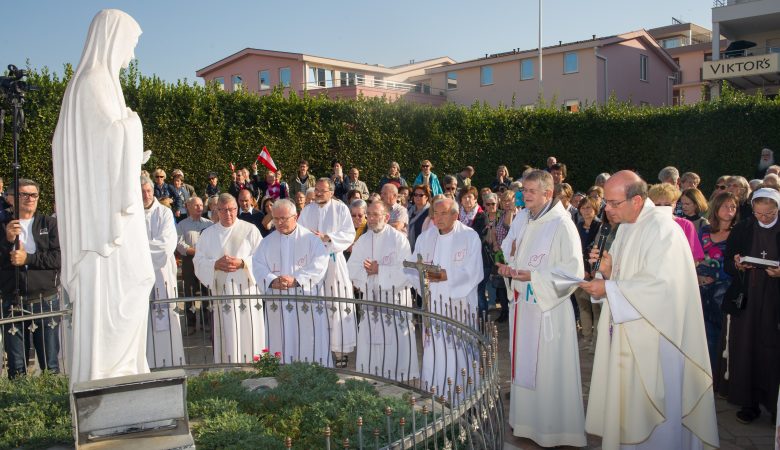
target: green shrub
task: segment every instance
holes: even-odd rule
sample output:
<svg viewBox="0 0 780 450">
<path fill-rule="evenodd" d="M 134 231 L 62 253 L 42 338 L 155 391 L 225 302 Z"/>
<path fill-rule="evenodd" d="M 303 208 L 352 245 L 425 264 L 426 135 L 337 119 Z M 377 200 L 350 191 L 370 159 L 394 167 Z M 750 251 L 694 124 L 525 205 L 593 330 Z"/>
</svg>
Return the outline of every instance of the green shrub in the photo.
<svg viewBox="0 0 780 450">
<path fill-rule="evenodd" d="M 286 176 L 295 172 L 299 159 L 307 159 L 315 176 L 329 175 L 331 159 L 339 158 L 346 167 L 361 167 L 362 177 L 373 190 L 393 159 L 401 165 L 402 175 L 411 183 L 419 171 L 419 160 L 430 159 L 437 174 L 455 173 L 468 164 L 476 166 L 475 185 L 490 185 L 499 164 L 508 164 L 511 176 L 518 176 L 526 164 L 542 166 L 549 154 L 570 166 L 569 182 L 579 191 L 588 188 L 598 173 L 626 168 L 636 169 L 652 182 L 661 168 L 671 163 L 683 171 L 693 170 L 701 175 L 706 190 L 723 173 L 752 177 L 761 147 L 780 148 L 780 98 L 742 95 L 725 86 L 720 100 L 679 107 L 637 107 L 611 100 L 608 104 L 585 107 L 580 113 L 567 113 L 555 104 L 541 105 L 531 111 L 508 107 L 494 107 L 478 104 L 468 107 L 449 104 L 439 107 L 398 102 L 388 103 L 379 98 L 334 101 L 324 97 L 285 95 L 279 90 L 263 98 L 250 93 L 225 93 L 212 86 L 201 87 L 184 82 L 166 83 L 155 77 L 142 76 L 135 64 L 121 75 L 128 106 L 138 111 L 144 126 L 144 146 L 154 152 L 145 168 L 183 169 L 187 181 L 202 193 L 208 171 L 217 171 L 224 189 L 229 179 L 229 163 L 249 167 L 264 144 Z M 64 78 L 45 69 L 33 70 L 30 82 L 42 88 L 29 94 L 26 107 L 28 127 L 20 142 L 22 175 L 33 177 L 43 185 L 42 210 L 52 209 L 51 142 L 64 90 L 72 71 L 66 66 Z M 0 145 L 0 176 L 10 177 L 11 133 L 6 134 Z"/>
</svg>

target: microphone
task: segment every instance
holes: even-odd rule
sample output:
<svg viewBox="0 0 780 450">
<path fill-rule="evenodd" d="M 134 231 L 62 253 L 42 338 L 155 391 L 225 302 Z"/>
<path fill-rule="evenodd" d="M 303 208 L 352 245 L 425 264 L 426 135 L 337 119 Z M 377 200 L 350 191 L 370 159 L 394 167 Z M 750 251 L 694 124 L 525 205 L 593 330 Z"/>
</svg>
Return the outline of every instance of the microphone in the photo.
<svg viewBox="0 0 780 450">
<path fill-rule="evenodd" d="M 599 268 L 606 245 L 607 240 L 612 228 L 605 214 L 604 210 L 601 211 L 600 218 L 602 222 L 599 229 L 598 236 L 595 243 L 594 248 L 598 248 L 598 253 L 597 260 L 593 263 L 592 268 L 593 272 L 597 272 Z"/>
</svg>

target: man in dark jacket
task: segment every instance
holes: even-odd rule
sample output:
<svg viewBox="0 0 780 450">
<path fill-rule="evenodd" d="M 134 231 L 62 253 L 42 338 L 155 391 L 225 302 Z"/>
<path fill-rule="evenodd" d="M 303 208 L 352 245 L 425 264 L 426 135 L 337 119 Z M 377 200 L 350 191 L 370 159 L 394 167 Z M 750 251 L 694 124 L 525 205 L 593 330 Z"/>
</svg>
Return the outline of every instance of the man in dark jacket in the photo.
<svg viewBox="0 0 780 450">
<path fill-rule="evenodd" d="M 19 179 L 19 217 L 2 225 L 5 238 L 0 240 L 0 289 L 2 293 L 4 317 L 43 313 L 59 310 L 58 288 L 61 260 L 56 218 L 36 213 L 40 192 L 38 184 L 29 179 Z M 8 356 L 8 374 L 10 379 L 26 373 L 26 330 L 30 331 L 41 369 L 57 373 L 59 369 L 58 359 L 59 347 L 59 318 L 48 318 L 11 324 L 4 327 L 5 350 Z M 19 267 L 19 299 L 15 297 L 16 285 L 15 270 Z M 13 244 L 18 236 L 19 240 L 18 250 Z"/>
</svg>

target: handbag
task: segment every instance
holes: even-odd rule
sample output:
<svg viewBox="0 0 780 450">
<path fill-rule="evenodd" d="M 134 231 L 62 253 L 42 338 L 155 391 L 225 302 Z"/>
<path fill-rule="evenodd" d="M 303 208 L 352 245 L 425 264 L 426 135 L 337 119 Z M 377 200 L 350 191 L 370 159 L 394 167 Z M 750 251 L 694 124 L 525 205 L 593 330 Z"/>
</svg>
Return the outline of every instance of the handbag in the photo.
<svg viewBox="0 0 780 450">
<path fill-rule="evenodd" d="M 745 279 L 744 273 L 740 270 L 738 280 L 740 281 L 737 283 L 737 278 L 733 279 L 731 284 L 724 295 L 724 300 L 722 304 L 722 311 L 727 314 L 738 315 L 740 311 L 744 310 L 746 308 L 748 299 L 743 288 Z"/>
</svg>

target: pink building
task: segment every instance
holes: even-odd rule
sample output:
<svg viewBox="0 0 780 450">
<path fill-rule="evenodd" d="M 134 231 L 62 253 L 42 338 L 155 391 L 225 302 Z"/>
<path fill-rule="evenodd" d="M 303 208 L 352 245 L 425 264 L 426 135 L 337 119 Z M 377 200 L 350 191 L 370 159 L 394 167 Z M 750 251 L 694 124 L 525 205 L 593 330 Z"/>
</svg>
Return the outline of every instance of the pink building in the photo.
<svg viewBox="0 0 780 450">
<path fill-rule="evenodd" d="M 693 104 L 708 99 L 708 82 L 703 79 L 702 72 L 702 64 L 712 59 L 712 34 L 709 30 L 698 25 L 690 23 L 678 23 L 672 25 L 651 29 L 647 32 L 656 39 L 661 47 L 666 50 L 681 69 L 675 75 L 673 98 L 675 105 L 684 104 Z M 726 40 L 721 40 L 721 51 L 726 48 Z"/>
<path fill-rule="evenodd" d="M 408 78 L 424 73 L 426 69 L 455 63 L 451 58 L 444 57 L 392 67 L 357 63 L 335 59 L 295 53 L 247 48 L 197 71 L 196 76 L 201 77 L 207 82 L 216 82 L 229 92 L 244 90 L 264 95 L 271 93 L 274 87 L 281 85 L 287 90 L 292 89 L 301 94 L 305 91 L 314 94 L 325 93 L 333 98 L 354 98 L 360 95 L 368 97 L 384 97 L 391 101 L 401 98 L 414 102 L 437 105 L 446 102 L 445 93 L 432 90 L 430 85 L 422 83 L 407 83 Z"/>
<path fill-rule="evenodd" d="M 543 48 L 543 97 L 546 102 L 554 101 L 575 112 L 586 104 L 603 103 L 613 94 L 619 101 L 629 101 L 635 104 L 661 105 L 672 103 L 673 76 L 679 69 L 674 61 L 644 29 L 615 36 L 598 38 Z M 422 83 L 436 89 L 445 89 L 448 101 L 466 105 L 476 102 L 532 107 L 537 103 L 540 94 L 538 49 L 521 51 L 515 50 L 469 61 L 428 69 L 425 74 L 408 79 L 412 83 Z"/>
</svg>

